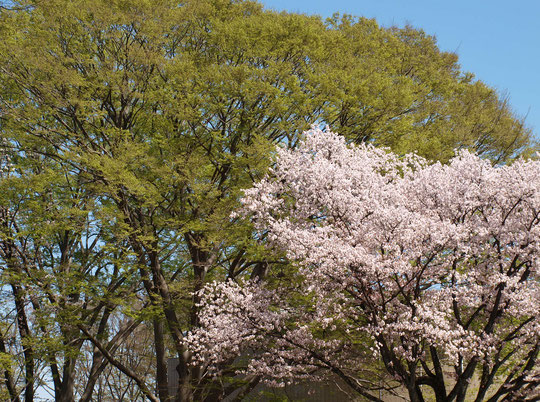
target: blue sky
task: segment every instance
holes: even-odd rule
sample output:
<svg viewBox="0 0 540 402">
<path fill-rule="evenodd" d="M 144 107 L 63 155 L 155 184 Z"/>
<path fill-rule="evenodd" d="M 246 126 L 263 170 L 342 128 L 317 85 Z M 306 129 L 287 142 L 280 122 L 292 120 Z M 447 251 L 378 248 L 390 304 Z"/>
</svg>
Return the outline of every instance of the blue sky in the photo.
<svg viewBox="0 0 540 402">
<path fill-rule="evenodd" d="M 375 18 L 381 26 L 403 26 L 407 23 L 436 37 L 441 50 L 457 52 L 463 70 L 473 72 L 476 77 L 510 98 L 510 104 L 519 117 L 526 117 L 525 123 L 534 130 L 536 138 L 540 139 L 540 0 L 515 0 L 511 1 L 489 0 L 362 0 L 259 0 L 269 9 L 320 15 L 327 18 L 336 12 Z"/>
</svg>

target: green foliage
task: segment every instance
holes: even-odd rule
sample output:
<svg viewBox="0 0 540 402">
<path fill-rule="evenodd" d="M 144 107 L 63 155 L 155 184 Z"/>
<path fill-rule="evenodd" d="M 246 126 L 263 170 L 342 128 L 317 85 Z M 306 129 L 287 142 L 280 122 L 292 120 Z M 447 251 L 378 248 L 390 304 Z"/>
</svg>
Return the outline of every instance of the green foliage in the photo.
<svg viewBox="0 0 540 402">
<path fill-rule="evenodd" d="M 414 151 L 427 158 L 445 161 L 451 157 L 455 148 L 467 147 L 496 160 L 505 160 L 529 145 L 531 133 L 511 111 L 506 101 L 493 90 L 474 78 L 473 74 L 461 72 L 455 53 L 440 52 L 433 37 L 411 27 L 383 29 L 373 20 L 334 16 L 329 22 L 331 39 L 332 59 L 320 84 L 327 93 L 329 105 L 323 115 L 332 128 L 355 141 L 373 141 L 378 144 L 391 147 L 394 151 L 402 153 Z"/>
</svg>

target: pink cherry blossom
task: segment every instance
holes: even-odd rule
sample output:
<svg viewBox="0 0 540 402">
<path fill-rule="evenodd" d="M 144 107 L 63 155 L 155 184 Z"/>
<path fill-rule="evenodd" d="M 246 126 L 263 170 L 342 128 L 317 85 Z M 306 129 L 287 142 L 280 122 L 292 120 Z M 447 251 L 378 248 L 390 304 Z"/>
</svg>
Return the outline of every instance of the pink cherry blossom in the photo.
<svg viewBox="0 0 540 402">
<path fill-rule="evenodd" d="M 213 283 L 203 290 L 201 327 L 189 335 L 189 342 L 198 363 L 208 366 L 217 375 L 223 363 L 241 355 L 253 357 L 241 372 L 260 376 L 275 386 L 303 379 L 322 379 L 329 375 L 338 376 L 357 392 L 370 400 L 379 400 L 369 372 L 369 363 L 380 362 L 390 377 L 404 385 L 412 401 L 420 401 L 427 385 L 439 401 L 464 400 L 526 400 L 539 394 L 538 356 L 540 348 L 540 161 L 522 159 L 506 166 L 496 166 L 463 149 L 446 165 L 431 163 L 415 155 L 400 156 L 371 145 L 351 146 L 340 135 L 313 127 L 296 149 L 279 148 L 274 168 L 263 180 L 244 192 L 242 215 L 252 217 L 256 230 L 268 233 L 268 247 L 285 252 L 291 263 L 298 267 L 298 279 L 286 284 L 281 282 Z M 474 375 L 480 386 L 468 387 Z"/>
</svg>

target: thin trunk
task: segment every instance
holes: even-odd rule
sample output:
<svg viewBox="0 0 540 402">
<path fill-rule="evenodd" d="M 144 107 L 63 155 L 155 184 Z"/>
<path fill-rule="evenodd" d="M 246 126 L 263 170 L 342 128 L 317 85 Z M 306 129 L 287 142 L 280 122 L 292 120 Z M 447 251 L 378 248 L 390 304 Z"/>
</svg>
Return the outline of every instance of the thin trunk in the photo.
<svg viewBox="0 0 540 402">
<path fill-rule="evenodd" d="M 177 369 L 179 377 L 179 386 L 177 398 L 181 398 L 181 402 L 193 400 L 193 388 L 191 382 L 192 378 L 198 378 L 198 372 L 192 373 L 188 365 L 189 355 L 184 345 L 181 327 L 168 285 L 163 274 L 157 250 L 157 244 L 153 244 L 151 249 L 148 253 L 153 276 L 153 285 L 158 291 L 161 298 L 162 306 L 170 334 L 175 347 L 179 362 Z M 195 279 L 199 284 L 204 276 Z M 166 363 L 163 368 L 166 370 Z"/>
<path fill-rule="evenodd" d="M 13 376 L 9 367 L 5 367 L 4 374 L 5 382 L 10 398 L 10 402 L 21 402 L 18 394 Z M 5 345 L 3 334 L 0 333 L 0 352 L 7 355 L 7 351 Z"/>
<path fill-rule="evenodd" d="M 179 361 L 177 369 L 179 376 L 179 385 L 178 396 L 182 398 L 181 401 L 188 401 L 192 400 L 191 373 L 188 366 L 187 355 L 183 341 L 183 335 L 178 317 L 177 318 L 175 307 L 169 289 L 168 285 L 164 278 L 158 254 L 155 250 L 156 245 L 154 245 L 148 255 L 153 276 L 153 285 L 158 290 L 161 300 L 163 310 L 171 337 L 174 344 Z M 158 359 L 162 359 L 158 364 L 158 369 L 163 370 L 163 383 L 157 382 L 162 385 L 164 390 L 163 395 L 168 398 L 162 401 L 169 401 L 169 397 L 166 378 L 167 368 L 165 350 L 163 347 L 163 353 L 160 358 L 158 353 Z M 163 338 L 163 327 L 161 322 L 161 335 Z M 156 352 L 159 347 L 156 340 Z M 160 387 L 160 396 L 162 391 Z"/>
<path fill-rule="evenodd" d="M 55 355 L 53 351 L 47 351 L 50 371 L 51 371 L 51 376 L 53 380 L 55 396 L 60 394 L 61 380 Z M 40 311 L 41 307 L 38 301 L 33 297 L 31 297 L 32 304 L 35 311 Z M 41 332 L 45 335 L 48 333 L 48 330 L 42 323 L 39 327 Z"/>
<path fill-rule="evenodd" d="M 25 307 L 26 302 L 25 297 L 24 290 L 17 279 L 11 277 L 10 284 L 15 304 L 17 325 L 23 349 L 25 372 L 25 384 L 24 388 L 25 402 L 33 402 L 34 398 L 35 368 L 34 352 L 31 346 L 31 333 Z M 9 270 L 18 275 L 22 275 L 22 270 L 17 260 L 14 256 L 16 255 L 16 248 L 12 241 L 8 240 L 3 242 L 3 247 L 2 258 L 6 261 Z M 6 222 L 2 222 L 4 227 Z"/>
<path fill-rule="evenodd" d="M 145 231 L 145 217 L 143 213 L 130 207 L 126 199 L 126 195 L 122 191 L 119 195 L 119 206 L 125 216 L 125 222 L 133 229 L 133 233 L 129 236 L 130 243 L 139 260 L 141 277 L 148 296 L 153 305 L 160 305 L 163 310 L 168 328 L 179 359 L 179 365 L 180 385 L 190 382 L 189 369 L 186 358 L 186 353 L 183 343 L 183 334 L 170 293 L 169 288 L 162 271 L 158 252 L 159 246 L 155 240 L 149 244 L 141 241 L 136 234 Z M 163 324 L 154 321 L 154 334 L 157 362 L 156 380 L 160 399 L 164 402 L 170 401 L 168 390 L 166 355 Z M 191 386 L 183 388 L 179 395 L 191 395 Z M 147 267 L 151 269 L 152 277 L 149 279 Z"/>
<path fill-rule="evenodd" d="M 17 316 L 17 324 L 23 348 L 25 371 L 25 402 L 33 402 L 34 398 L 35 367 L 34 354 L 33 348 L 30 346 L 31 342 L 31 335 L 25 308 L 22 288 L 19 285 L 13 284 L 11 285 L 15 301 Z"/>
</svg>

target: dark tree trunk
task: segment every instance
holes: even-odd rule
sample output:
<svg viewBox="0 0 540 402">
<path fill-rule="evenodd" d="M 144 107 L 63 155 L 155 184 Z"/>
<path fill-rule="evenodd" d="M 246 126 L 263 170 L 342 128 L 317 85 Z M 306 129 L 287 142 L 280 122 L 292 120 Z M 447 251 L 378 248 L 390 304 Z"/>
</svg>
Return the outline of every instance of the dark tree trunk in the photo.
<svg viewBox="0 0 540 402">
<path fill-rule="evenodd" d="M 159 319 L 154 317 L 153 323 L 156 358 L 156 375 L 157 391 L 161 402 L 169 402 L 168 382 L 167 375 L 167 365 L 164 339 L 163 322 Z"/>
<path fill-rule="evenodd" d="M 33 348 L 30 346 L 31 342 L 31 336 L 29 327 L 25 308 L 22 288 L 19 285 L 13 284 L 11 285 L 15 301 L 17 320 L 17 324 L 23 347 L 25 371 L 25 389 L 24 393 L 25 397 L 25 402 L 33 402 L 34 398 L 35 366 Z"/>
</svg>

